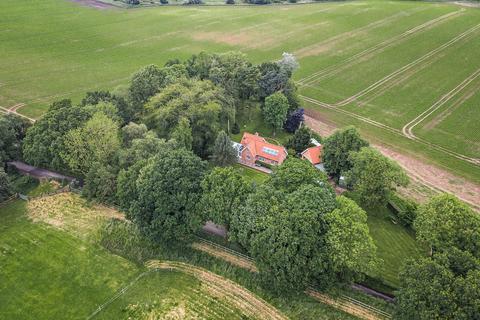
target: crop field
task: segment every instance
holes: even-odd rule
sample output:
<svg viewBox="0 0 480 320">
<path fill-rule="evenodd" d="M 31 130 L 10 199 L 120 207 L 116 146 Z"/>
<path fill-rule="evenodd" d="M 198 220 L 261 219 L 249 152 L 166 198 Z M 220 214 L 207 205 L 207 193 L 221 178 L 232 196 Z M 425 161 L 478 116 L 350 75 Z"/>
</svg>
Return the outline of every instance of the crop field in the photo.
<svg viewBox="0 0 480 320">
<path fill-rule="evenodd" d="M 292 52 L 298 57 L 301 67 L 294 75 L 308 108 L 314 109 L 338 125 L 355 124 L 368 137 L 434 163 L 474 182 L 480 182 L 479 158 L 480 150 L 480 113 L 478 109 L 480 102 L 480 9 L 445 3 L 429 3 L 402 1 L 358 1 L 276 6 L 164 7 L 125 9 L 106 6 L 100 9 L 65 0 L 0 2 L 0 107 L 14 109 L 30 117 L 39 118 L 52 101 L 64 98 L 80 99 L 86 91 L 97 89 L 121 90 L 128 82 L 130 75 L 142 66 L 152 63 L 161 65 L 171 58 L 184 59 L 199 51 L 220 52 L 238 50 L 245 52 L 252 61 L 258 62 L 277 59 L 283 52 Z"/>
</svg>

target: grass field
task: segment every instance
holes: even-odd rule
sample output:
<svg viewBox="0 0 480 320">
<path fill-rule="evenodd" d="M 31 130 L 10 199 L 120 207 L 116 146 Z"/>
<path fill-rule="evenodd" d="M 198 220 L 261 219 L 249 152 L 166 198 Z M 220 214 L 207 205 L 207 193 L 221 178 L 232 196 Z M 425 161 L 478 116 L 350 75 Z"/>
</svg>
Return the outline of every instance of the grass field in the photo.
<svg viewBox="0 0 480 320">
<path fill-rule="evenodd" d="M 167 260 L 179 260 L 187 263 L 171 262 L 160 270 L 152 270 L 114 254 L 96 244 L 95 231 L 103 217 L 107 218 L 111 215 L 106 208 L 91 205 L 77 195 L 61 194 L 56 196 L 24 202 L 19 200 L 0 206 L 0 307 L 0 319 L 151 319 L 155 318 L 170 319 L 194 318 L 199 319 L 240 319 L 273 318 L 264 313 L 276 314 L 278 319 L 283 319 L 283 314 L 292 319 L 354 319 L 349 315 L 316 301 L 305 295 L 286 297 L 273 295 L 259 286 L 258 282 L 249 272 L 188 248 L 159 249 L 154 255 Z M 190 264 L 199 265 L 216 273 L 207 272 Z"/>
<path fill-rule="evenodd" d="M 285 51 L 295 53 L 302 65 L 295 76 L 302 94 L 310 99 L 306 106 L 318 110 L 336 124 L 358 124 L 364 134 L 422 157 L 474 182 L 480 182 L 479 158 L 480 150 L 480 115 L 478 111 L 480 82 L 480 10 L 446 3 L 429 3 L 402 1 L 363 1 L 322 3 L 305 5 L 221 7 L 167 7 L 97 10 L 64 0 L 0 2 L 0 55 L 0 106 L 7 107 L 22 103 L 21 113 L 38 118 L 53 100 L 68 97 L 78 101 L 86 90 L 117 88 L 126 84 L 131 74 L 140 67 L 150 63 L 162 64 L 170 58 L 184 58 L 203 50 L 214 52 L 241 50 L 254 62 L 276 59 Z"/>
</svg>

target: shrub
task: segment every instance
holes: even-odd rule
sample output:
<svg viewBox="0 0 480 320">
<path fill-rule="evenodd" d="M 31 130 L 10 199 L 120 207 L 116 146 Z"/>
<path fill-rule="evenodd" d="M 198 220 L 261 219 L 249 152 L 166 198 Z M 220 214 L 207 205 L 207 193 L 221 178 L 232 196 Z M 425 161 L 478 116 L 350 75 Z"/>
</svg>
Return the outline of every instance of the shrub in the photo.
<svg viewBox="0 0 480 320">
<path fill-rule="evenodd" d="M 235 0 L 226 0 L 226 4 L 230 4 L 231 5 L 235 4 Z"/>
<path fill-rule="evenodd" d="M 168 0 L 160 0 L 160 3 L 163 4 L 168 4 L 169 3 Z"/>
<path fill-rule="evenodd" d="M 416 213 L 418 205 L 414 201 L 407 199 L 405 199 L 394 193 L 391 193 L 389 199 L 389 205 L 393 210 L 396 216 L 399 220 L 401 224 L 407 227 L 411 227 L 416 217 Z"/>
</svg>

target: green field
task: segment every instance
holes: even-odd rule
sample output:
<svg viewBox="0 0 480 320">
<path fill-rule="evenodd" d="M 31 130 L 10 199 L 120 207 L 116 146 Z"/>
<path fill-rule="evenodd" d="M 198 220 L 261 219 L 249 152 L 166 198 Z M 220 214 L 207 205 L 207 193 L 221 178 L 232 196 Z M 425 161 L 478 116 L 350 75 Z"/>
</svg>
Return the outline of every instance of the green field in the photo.
<svg viewBox="0 0 480 320">
<path fill-rule="evenodd" d="M 355 318 L 302 294 L 289 297 L 275 295 L 260 286 L 257 279 L 248 271 L 237 268 L 222 260 L 216 259 L 187 247 L 165 248 L 152 252 L 153 257 L 186 262 L 186 266 L 198 265 L 221 276 L 206 275 L 212 279 L 213 286 L 206 284 L 205 279 L 201 279 L 184 270 L 152 270 L 114 254 L 97 244 L 96 231 L 103 219 L 98 219 L 112 210 L 99 206 L 93 206 L 77 195 L 61 194 L 52 197 L 37 199 L 27 202 L 18 200 L 0 206 L 0 300 L 0 319 L 159 319 L 180 319 L 188 317 L 198 319 L 255 319 L 263 316 L 251 305 L 256 304 L 260 309 L 265 307 L 265 301 L 258 305 L 258 297 L 262 297 L 281 313 L 292 319 L 353 319 Z M 236 288 L 222 284 L 227 277 L 239 284 Z M 238 289 L 252 297 L 245 300 L 245 296 L 237 296 Z M 29 193 L 34 194 L 40 186 Z"/>
<path fill-rule="evenodd" d="M 161 64 L 171 58 L 184 59 L 203 50 L 211 52 L 242 50 L 255 62 L 277 59 L 284 52 L 293 52 L 299 60 L 301 67 L 295 75 L 301 93 L 311 99 L 305 107 L 316 109 L 335 124 L 357 124 L 366 136 L 423 158 L 475 182 L 480 182 L 479 164 L 475 163 L 480 153 L 479 106 L 480 72 L 480 10 L 447 3 L 428 3 L 404 1 L 363 1 L 308 4 L 304 5 L 192 7 L 163 7 L 99 10 L 63 0 L 0 2 L 0 55 L 0 106 L 6 107 L 25 103 L 19 112 L 38 118 L 53 100 L 72 97 L 77 102 L 87 90 L 110 89 L 126 85 L 131 74 L 142 66 L 152 63 Z"/>
</svg>

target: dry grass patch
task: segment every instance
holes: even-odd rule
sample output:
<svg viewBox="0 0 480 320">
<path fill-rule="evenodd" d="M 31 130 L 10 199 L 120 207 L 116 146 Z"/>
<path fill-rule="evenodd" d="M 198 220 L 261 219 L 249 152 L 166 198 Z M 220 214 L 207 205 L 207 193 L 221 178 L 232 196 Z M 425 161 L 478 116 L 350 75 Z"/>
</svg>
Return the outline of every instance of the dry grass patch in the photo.
<svg viewBox="0 0 480 320">
<path fill-rule="evenodd" d="M 28 217 L 34 222 L 42 222 L 84 238 L 91 234 L 106 220 L 111 218 L 124 219 L 124 215 L 116 210 L 99 205 L 94 205 L 89 203 L 84 199 L 77 195 L 72 193 L 61 193 L 52 196 L 34 199 L 28 202 L 27 209 Z"/>
</svg>

